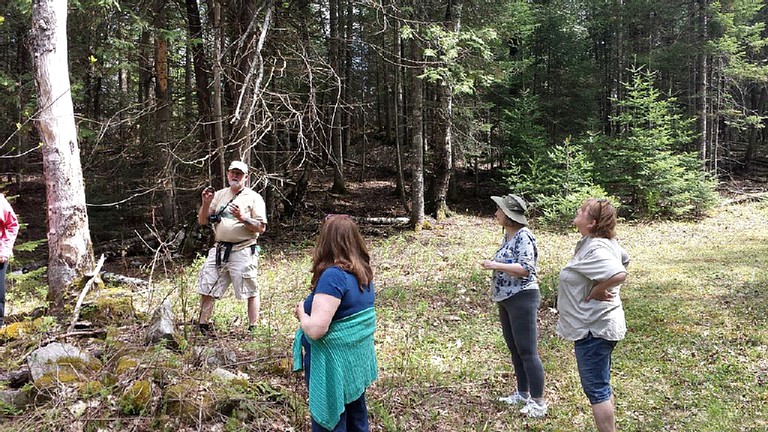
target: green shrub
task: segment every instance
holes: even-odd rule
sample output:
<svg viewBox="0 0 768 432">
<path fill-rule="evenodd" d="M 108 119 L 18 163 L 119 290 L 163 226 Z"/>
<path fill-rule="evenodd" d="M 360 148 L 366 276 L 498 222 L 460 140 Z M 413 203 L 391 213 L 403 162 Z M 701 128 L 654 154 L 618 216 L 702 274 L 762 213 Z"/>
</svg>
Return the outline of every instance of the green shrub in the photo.
<svg viewBox="0 0 768 432">
<path fill-rule="evenodd" d="M 685 218 L 701 216 L 716 201 L 715 181 L 703 171 L 696 154 L 683 150 L 693 143 L 692 119 L 679 114 L 675 98 L 662 98 L 661 94 L 653 85 L 655 73 L 634 68 L 632 80 L 625 85 L 626 99 L 616 101 L 622 113 L 611 118 L 615 130 L 621 131 L 615 138 L 596 135 L 586 138 L 584 147 L 588 150 L 590 159 L 594 164 L 593 179 L 609 193 L 616 195 L 638 215 L 647 218 Z"/>
<path fill-rule="evenodd" d="M 531 204 L 531 213 L 538 217 L 539 226 L 561 228 L 570 226 L 576 210 L 586 198 L 609 198 L 618 207 L 620 201 L 607 195 L 604 189 L 594 183 L 592 172 L 593 166 L 580 142 L 568 138 L 563 143 L 529 159 L 525 167 L 517 166 L 507 172 L 507 181 L 512 189 L 523 195 Z"/>
</svg>

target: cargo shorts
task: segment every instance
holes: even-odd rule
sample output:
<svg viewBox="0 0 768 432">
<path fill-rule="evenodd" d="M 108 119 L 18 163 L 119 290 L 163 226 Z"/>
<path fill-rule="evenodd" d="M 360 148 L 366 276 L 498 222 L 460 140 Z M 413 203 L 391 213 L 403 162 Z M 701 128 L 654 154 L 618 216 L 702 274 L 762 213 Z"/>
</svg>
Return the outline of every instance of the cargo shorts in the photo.
<svg viewBox="0 0 768 432">
<path fill-rule="evenodd" d="M 251 248 L 247 247 L 241 250 L 231 252 L 227 262 L 221 263 L 221 267 L 217 268 L 216 263 L 216 247 L 209 249 L 207 257 L 198 275 L 198 293 L 220 299 L 225 293 L 229 285 L 233 285 L 235 297 L 239 300 L 259 296 L 260 290 L 257 278 L 258 252 L 253 252 Z"/>
</svg>

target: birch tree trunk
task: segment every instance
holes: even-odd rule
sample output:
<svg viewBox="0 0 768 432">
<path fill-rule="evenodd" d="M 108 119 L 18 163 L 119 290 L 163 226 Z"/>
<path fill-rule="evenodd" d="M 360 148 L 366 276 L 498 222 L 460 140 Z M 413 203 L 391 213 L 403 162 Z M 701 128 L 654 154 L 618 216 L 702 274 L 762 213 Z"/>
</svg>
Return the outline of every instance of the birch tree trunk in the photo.
<svg viewBox="0 0 768 432">
<path fill-rule="evenodd" d="M 39 114 L 36 123 L 43 145 L 42 150 L 46 189 L 48 230 L 47 235 L 49 251 L 48 268 L 48 299 L 53 311 L 62 311 L 64 294 L 73 281 L 92 269 L 94 261 L 89 229 L 84 187 L 70 86 L 67 53 L 67 36 L 66 32 L 67 0 L 34 0 L 32 5 L 31 52 L 33 58 Z"/>
<path fill-rule="evenodd" d="M 338 87 L 334 102 L 331 108 L 331 141 L 333 157 L 333 183 L 330 192 L 342 194 L 347 193 L 346 182 L 344 175 L 344 164 L 342 126 L 342 118 L 343 114 L 341 108 L 343 93 L 343 82 L 342 61 L 339 37 L 339 30 L 341 30 L 340 19 L 340 0 L 329 0 L 329 62 L 334 74 Z"/>
<path fill-rule="evenodd" d="M 423 81 L 420 77 L 423 72 L 423 65 L 422 61 L 423 53 L 420 43 L 416 38 L 411 38 L 411 60 L 414 65 L 411 69 L 411 115 L 409 119 L 411 131 L 411 146 L 413 160 L 412 169 L 412 207 L 410 224 L 416 231 L 420 231 L 424 223 L 425 218 L 424 199 L 424 157 L 423 102 Z"/>
</svg>

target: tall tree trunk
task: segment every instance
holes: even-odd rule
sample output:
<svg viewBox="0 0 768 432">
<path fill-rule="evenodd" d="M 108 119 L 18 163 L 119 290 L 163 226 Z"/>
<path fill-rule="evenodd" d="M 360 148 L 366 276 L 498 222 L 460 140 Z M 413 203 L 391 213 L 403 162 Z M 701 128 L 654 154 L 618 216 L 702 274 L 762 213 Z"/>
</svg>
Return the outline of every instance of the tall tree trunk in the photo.
<svg viewBox="0 0 768 432">
<path fill-rule="evenodd" d="M 623 78 L 625 71 L 626 64 L 624 56 L 626 51 L 625 42 L 625 31 L 626 27 L 624 23 L 625 15 L 625 0 L 618 0 L 616 10 L 617 15 L 615 31 L 615 65 L 614 78 L 611 84 L 612 97 L 618 100 L 623 100 L 624 86 L 624 82 Z M 610 115 L 615 116 L 620 114 L 622 109 L 620 104 L 613 103 L 611 107 L 613 111 Z"/>
<path fill-rule="evenodd" d="M 343 127 L 344 137 L 343 144 L 345 153 L 349 152 L 351 147 L 353 130 L 353 106 L 355 105 L 352 101 L 351 91 L 353 79 L 352 74 L 352 53 L 351 46 L 353 26 L 353 11 L 352 0 L 347 0 L 346 12 L 344 15 L 344 37 L 342 45 L 344 56 L 343 58 L 344 64 L 343 70 L 344 76 L 342 83 L 343 87 L 342 100 L 344 107 Z M 365 171 L 363 162 L 362 168 L 362 172 Z"/>
<path fill-rule="evenodd" d="M 435 218 L 439 221 L 445 219 L 449 212 L 447 197 L 453 169 L 452 126 L 453 128 L 452 118 L 453 94 L 451 84 L 447 79 L 437 86 L 437 97 L 439 105 L 438 115 L 439 129 L 438 134 L 439 138 L 435 145 L 436 158 L 434 195 L 431 199 L 435 207 Z M 462 0 L 449 0 L 446 9 L 445 25 L 447 30 L 459 34 L 461 24 Z"/>
<path fill-rule="evenodd" d="M 700 40 L 699 45 L 701 49 L 699 61 L 698 84 L 697 92 L 699 101 L 698 108 L 700 140 L 699 151 L 699 158 L 706 163 L 709 156 L 709 129 L 708 125 L 709 107 L 708 98 L 709 56 L 705 48 L 708 40 L 708 28 L 709 24 L 708 15 L 708 0 L 699 0 L 700 27 L 699 32 Z"/>
<path fill-rule="evenodd" d="M 411 60 L 413 64 L 411 68 L 411 114 L 410 118 L 412 162 L 412 184 L 411 196 L 412 206 L 410 223 L 415 231 L 420 231 L 423 226 L 425 218 L 424 201 L 424 166 L 423 111 L 423 81 L 420 77 L 423 71 L 422 58 L 422 48 L 417 38 L 411 38 Z"/>
<path fill-rule="evenodd" d="M 400 22 L 395 20 L 393 28 L 393 44 L 394 60 L 393 58 L 394 91 L 392 104 L 393 108 L 394 134 L 396 149 L 396 166 L 397 170 L 396 183 L 396 191 L 406 212 L 410 212 L 408 205 L 405 188 L 404 171 L 402 160 L 402 150 L 404 139 L 404 128 L 402 127 L 403 97 L 403 62 L 402 47 L 400 31 Z"/>
<path fill-rule="evenodd" d="M 205 52 L 205 47 L 203 43 L 203 32 L 198 4 L 196 0 L 185 0 L 189 39 L 193 41 L 190 46 L 193 62 L 195 82 L 195 92 L 197 99 L 198 118 L 203 122 L 200 131 L 200 139 L 209 144 L 214 137 L 215 133 L 212 126 L 211 116 L 212 110 L 211 95 L 209 87 L 211 81 L 210 77 L 208 61 Z"/>
<path fill-rule="evenodd" d="M 754 160 L 757 154 L 758 140 L 759 130 L 757 126 L 751 125 L 748 132 L 747 149 L 745 153 L 744 161 L 745 171 L 749 174 L 752 170 Z M 766 98 L 767 93 L 764 85 L 752 85 L 750 91 L 750 111 L 755 113 L 756 115 L 763 116 L 765 115 Z"/>
<path fill-rule="evenodd" d="M 341 110 L 343 87 L 341 65 L 340 43 L 339 39 L 340 19 L 339 0 L 329 0 L 329 24 L 330 28 L 329 51 L 329 62 L 337 81 L 337 93 L 331 108 L 331 141 L 333 156 L 333 172 L 334 176 L 331 191 L 335 193 L 346 193 L 346 185 L 344 175 L 344 163 L 342 129 L 342 110 Z"/>
<path fill-rule="evenodd" d="M 262 83 L 264 79 L 264 61 L 262 53 L 268 31 L 271 26 L 274 7 L 274 2 L 266 2 L 259 8 L 255 0 L 243 0 L 239 7 L 239 11 L 236 16 L 240 19 L 235 30 L 235 37 L 238 41 L 235 53 L 237 68 L 232 75 L 236 77 L 234 83 L 237 95 L 232 122 L 234 132 L 232 142 L 240 159 L 249 165 L 257 145 L 254 135 L 256 105 L 263 97 Z"/>
<path fill-rule="evenodd" d="M 720 114 L 722 106 L 723 81 L 721 75 L 724 67 L 722 58 L 719 58 L 713 72 L 713 81 L 715 85 L 716 95 L 714 105 L 712 108 L 713 116 L 712 151 L 710 157 L 712 170 L 711 171 L 715 176 L 719 175 L 720 149 L 720 125 L 721 121 Z"/>
<path fill-rule="evenodd" d="M 229 17 L 233 23 L 233 30 L 231 37 L 237 41 L 233 62 L 234 66 L 228 75 L 235 82 L 230 82 L 234 87 L 236 93 L 233 119 L 231 120 L 232 128 L 230 140 L 227 144 L 232 146 L 235 153 L 234 157 L 250 164 L 249 156 L 251 148 L 253 122 L 251 104 L 255 96 L 250 78 L 255 59 L 255 34 L 250 29 L 251 22 L 256 19 L 257 8 L 254 0 L 240 0 L 229 3 Z"/>
<path fill-rule="evenodd" d="M 269 173 L 276 173 L 278 168 L 277 160 L 278 140 L 277 136 L 278 124 L 272 126 L 272 132 L 269 133 L 265 141 L 266 153 L 265 167 Z M 274 225 L 277 221 L 277 213 L 279 201 L 279 197 L 277 188 L 278 184 L 273 184 L 268 176 L 264 195 L 266 203 L 268 220 Z"/>
<path fill-rule="evenodd" d="M 154 18 L 153 22 L 155 30 L 154 56 L 155 62 L 154 66 L 156 115 L 156 128 L 157 138 L 163 151 L 162 167 L 159 171 L 161 175 L 162 210 L 163 220 L 168 224 L 176 225 L 178 221 L 175 180 L 176 176 L 176 158 L 173 147 L 170 142 L 171 101 L 169 87 L 169 79 L 168 42 L 161 32 L 167 27 L 165 7 L 165 0 L 155 0 L 153 6 Z"/>
<path fill-rule="evenodd" d="M 31 52 L 33 60 L 39 113 L 36 123 L 42 141 L 43 165 L 46 183 L 49 258 L 48 263 L 48 298 L 54 311 L 62 311 L 64 294 L 74 281 L 93 268 L 94 262 L 86 205 L 85 193 L 68 71 L 66 22 L 67 18 L 67 0 L 34 0 L 32 5 Z"/>
<path fill-rule="evenodd" d="M 210 175 L 213 186 L 218 189 L 226 185 L 225 173 L 226 173 L 224 153 L 224 137 L 222 103 L 222 58 L 223 32 L 221 16 L 221 5 L 220 0 L 213 0 L 213 16 L 215 62 L 213 68 L 213 85 L 214 95 L 213 104 L 214 126 L 214 141 L 209 149 L 210 163 Z"/>
<path fill-rule="evenodd" d="M 150 101 L 152 74 L 152 65 L 150 64 L 151 54 L 150 48 L 151 37 L 150 32 L 145 28 L 141 33 L 139 42 L 140 52 L 139 58 L 138 87 L 137 86 L 138 93 L 137 98 L 140 105 L 144 108 L 149 107 Z"/>
</svg>

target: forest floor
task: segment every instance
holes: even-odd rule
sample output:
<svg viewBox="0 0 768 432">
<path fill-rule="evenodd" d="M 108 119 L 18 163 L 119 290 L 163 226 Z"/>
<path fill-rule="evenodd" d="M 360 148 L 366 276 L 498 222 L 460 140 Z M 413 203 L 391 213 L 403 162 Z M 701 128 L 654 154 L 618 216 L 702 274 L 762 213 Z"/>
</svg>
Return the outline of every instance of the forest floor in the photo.
<svg viewBox="0 0 768 432">
<path fill-rule="evenodd" d="M 514 377 L 493 304 L 488 297 L 489 274 L 476 263 L 494 253 L 501 235 L 492 217 L 494 207 L 487 195 L 504 192 L 488 185 L 479 192 L 466 187 L 455 216 L 417 234 L 399 227 L 362 226 L 371 247 L 377 294 L 379 380 L 367 391 L 372 431 L 594 431 L 588 405 L 579 385 L 572 345 L 555 336 L 557 274 L 569 257 L 578 236 L 575 232 L 550 232 L 533 227 L 539 243 L 542 304 L 539 317 L 540 351 L 547 376 L 545 395 L 551 407 L 545 419 L 528 419 L 495 399 L 514 390 Z M 632 256 L 629 279 L 622 291 L 630 332 L 614 353 L 613 382 L 616 391 L 618 428 L 623 431 L 755 431 L 768 429 L 768 269 L 768 203 L 748 200 L 715 208 L 709 217 L 697 222 L 621 223 L 619 239 Z M 143 320 L 112 325 L 104 342 L 104 370 L 113 371 L 117 348 L 170 356 L 175 372 L 164 369 L 161 375 L 191 375 L 200 369 L 192 352 L 195 347 L 228 348 L 238 356 L 226 368 L 246 375 L 254 388 L 244 392 L 239 414 L 184 419 L 164 417 L 165 401 L 155 393 L 145 412 L 126 414 L 117 403 L 126 383 L 106 380 L 100 392 L 64 391 L 60 398 L 25 412 L 0 411 L 0 431 L 95 430 L 151 430 L 270 431 L 307 430 L 306 391 L 301 375 L 290 372 L 290 350 L 296 325 L 292 307 L 307 294 L 310 249 L 322 213 L 349 213 L 357 217 L 404 216 L 390 185 L 373 180 L 352 186 L 347 196 L 325 194 L 328 184 L 313 185 L 316 215 L 307 215 L 290 236 L 287 224 L 269 228 L 286 231 L 272 241 L 266 235 L 260 268 L 262 291 L 262 323 L 254 333 L 245 332 L 245 305 L 229 296 L 218 303 L 214 318 L 218 339 L 204 339 L 187 325 L 197 312 L 196 275 L 200 262 L 163 263 L 154 267 L 153 288 L 132 293 L 136 311 L 149 311 L 167 297 L 171 299 L 179 330 L 188 345 L 168 355 L 162 348 L 145 348 L 142 339 Z M 0 372 L 17 369 L 25 353 L 61 331 L 55 326 L 20 343 L 1 343 Z M 19 313 L 39 305 L 42 287 L 21 283 L 9 292 L 9 307 Z M 137 366 L 136 376 L 152 376 L 160 388 L 166 385 L 154 364 Z M 759 192 L 760 185 L 732 184 L 732 192 Z"/>
</svg>

